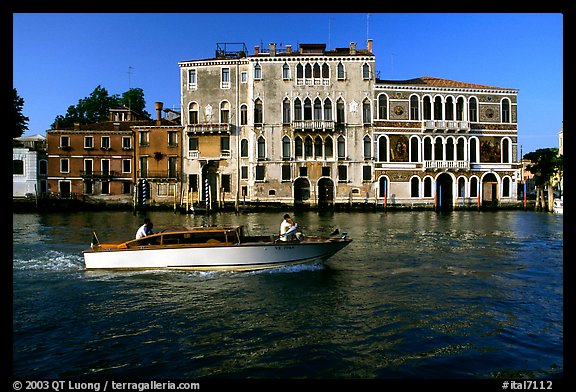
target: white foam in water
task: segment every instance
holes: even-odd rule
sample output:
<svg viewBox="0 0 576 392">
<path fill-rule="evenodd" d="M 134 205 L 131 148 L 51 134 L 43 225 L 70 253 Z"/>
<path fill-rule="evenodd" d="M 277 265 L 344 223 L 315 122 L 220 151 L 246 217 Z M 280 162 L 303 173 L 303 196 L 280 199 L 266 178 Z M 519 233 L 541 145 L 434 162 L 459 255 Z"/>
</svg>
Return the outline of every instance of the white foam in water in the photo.
<svg viewBox="0 0 576 392">
<path fill-rule="evenodd" d="M 73 254 L 55 250 L 49 250 L 38 256 L 26 254 L 25 256 L 31 256 L 31 258 L 25 258 L 19 257 L 13 259 L 13 269 L 30 270 L 48 270 L 55 271 L 80 270 L 84 268 L 84 263 L 82 255 Z"/>
<path fill-rule="evenodd" d="M 323 262 L 319 261 L 318 262 L 289 265 L 275 267 L 267 269 L 252 271 L 251 273 L 255 274 L 260 273 L 291 273 L 305 271 L 315 271 L 320 270 L 324 268 Z"/>
</svg>

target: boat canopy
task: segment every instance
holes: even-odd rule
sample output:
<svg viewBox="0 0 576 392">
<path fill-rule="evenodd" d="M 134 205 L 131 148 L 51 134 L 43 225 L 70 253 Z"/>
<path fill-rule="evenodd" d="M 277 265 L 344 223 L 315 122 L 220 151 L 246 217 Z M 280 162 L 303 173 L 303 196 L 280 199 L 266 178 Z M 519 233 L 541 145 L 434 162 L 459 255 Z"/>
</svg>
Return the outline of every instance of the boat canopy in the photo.
<svg viewBox="0 0 576 392">
<path fill-rule="evenodd" d="M 229 227 L 205 227 L 183 228 L 170 228 L 157 233 L 123 243 L 119 247 L 133 248 L 154 245 L 160 246 L 173 245 L 197 245 L 206 244 L 211 246 L 218 245 L 229 245 L 241 243 L 244 236 L 243 226 L 231 226 Z"/>
</svg>

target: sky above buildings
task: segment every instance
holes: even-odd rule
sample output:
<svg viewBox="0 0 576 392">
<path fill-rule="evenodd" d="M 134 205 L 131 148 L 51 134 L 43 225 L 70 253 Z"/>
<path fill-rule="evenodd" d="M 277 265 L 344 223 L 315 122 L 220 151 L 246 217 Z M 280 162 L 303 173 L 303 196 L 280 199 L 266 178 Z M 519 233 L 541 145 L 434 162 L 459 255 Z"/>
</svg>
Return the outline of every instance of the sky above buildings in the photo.
<svg viewBox="0 0 576 392">
<path fill-rule="evenodd" d="M 373 40 L 377 77 L 388 80 L 403 80 L 426 76 L 431 76 L 464 82 L 518 89 L 518 143 L 524 154 L 540 148 L 558 147 L 558 136 L 563 119 L 563 15 L 559 13 L 316 13 L 216 13 L 160 14 L 152 13 L 14 13 L 13 18 L 13 85 L 25 102 L 23 112 L 29 119 L 27 135 L 44 134 L 58 115 L 65 115 L 68 107 L 88 96 L 98 86 L 105 88 L 110 95 L 121 94 L 131 88 L 143 88 L 149 114 L 155 116 L 154 101 L 162 101 L 165 107 L 180 110 L 180 76 L 178 62 L 215 57 L 216 43 L 245 43 L 250 54 L 256 45 L 266 48 L 271 41 L 281 48 L 291 45 L 295 50 L 301 43 L 325 43 L 328 49 L 347 47 L 354 41 L 359 49 L 367 48 L 367 39 Z"/>
</svg>

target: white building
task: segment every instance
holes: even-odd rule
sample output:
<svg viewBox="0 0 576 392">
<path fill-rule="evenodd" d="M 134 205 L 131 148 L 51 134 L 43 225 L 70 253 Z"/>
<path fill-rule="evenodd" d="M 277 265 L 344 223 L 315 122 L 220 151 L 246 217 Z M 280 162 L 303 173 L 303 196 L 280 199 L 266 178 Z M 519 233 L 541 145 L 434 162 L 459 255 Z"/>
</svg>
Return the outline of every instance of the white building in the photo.
<svg viewBox="0 0 576 392">
<path fill-rule="evenodd" d="M 13 157 L 13 197 L 16 198 L 38 197 L 47 192 L 47 184 L 48 162 L 46 152 L 46 138 L 38 134 L 33 136 L 26 136 L 14 138 Z"/>
</svg>

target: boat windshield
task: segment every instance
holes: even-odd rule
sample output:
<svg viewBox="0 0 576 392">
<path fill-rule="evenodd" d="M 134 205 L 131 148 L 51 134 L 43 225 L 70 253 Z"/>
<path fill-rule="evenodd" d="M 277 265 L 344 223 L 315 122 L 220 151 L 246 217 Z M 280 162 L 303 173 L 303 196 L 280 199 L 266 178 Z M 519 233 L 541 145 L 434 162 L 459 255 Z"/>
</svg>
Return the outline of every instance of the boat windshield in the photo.
<svg viewBox="0 0 576 392">
<path fill-rule="evenodd" d="M 130 241 L 126 243 L 126 247 L 136 247 L 154 245 L 183 245 L 204 244 L 211 245 L 224 244 L 239 243 L 240 239 L 237 230 L 200 230 L 202 231 L 168 232 L 158 233 L 138 239 Z"/>
</svg>

